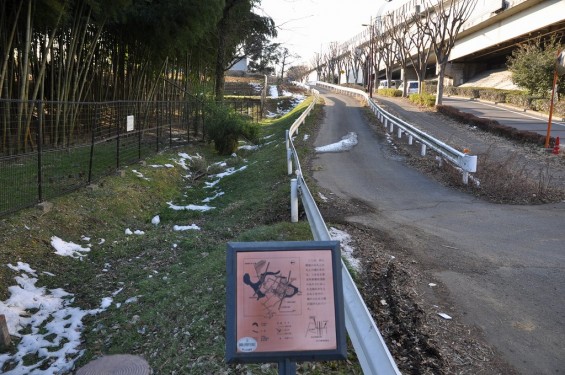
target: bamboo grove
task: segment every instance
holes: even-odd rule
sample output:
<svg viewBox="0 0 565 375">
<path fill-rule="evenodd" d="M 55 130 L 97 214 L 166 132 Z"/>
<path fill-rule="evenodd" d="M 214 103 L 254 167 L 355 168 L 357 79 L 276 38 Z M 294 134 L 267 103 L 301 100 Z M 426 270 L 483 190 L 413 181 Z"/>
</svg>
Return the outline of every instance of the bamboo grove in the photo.
<svg viewBox="0 0 565 375">
<path fill-rule="evenodd" d="M 257 49 L 276 33 L 274 23 L 270 18 L 259 16 L 252 11 L 261 0 L 1 0 L 0 5 L 0 119 L 1 130 L 0 155 L 16 154 L 34 149 L 34 139 L 31 134 L 38 112 L 37 101 L 55 102 L 48 114 L 42 109 L 42 115 L 51 117 L 51 125 L 43 130 L 51 148 L 72 143 L 72 139 L 78 131 L 75 119 L 79 116 L 80 104 L 87 102 L 177 100 L 182 96 L 204 93 L 221 101 L 224 71 L 236 60 Z"/>
</svg>

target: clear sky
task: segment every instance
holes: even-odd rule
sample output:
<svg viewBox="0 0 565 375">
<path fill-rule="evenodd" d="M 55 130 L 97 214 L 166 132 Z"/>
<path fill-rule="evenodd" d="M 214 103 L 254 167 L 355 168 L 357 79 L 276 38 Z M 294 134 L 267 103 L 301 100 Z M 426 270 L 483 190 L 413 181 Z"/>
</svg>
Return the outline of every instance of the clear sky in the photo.
<svg viewBox="0 0 565 375">
<path fill-rule="evenodd" d="M 292 53 L 300 55 L 300 59 L 295 63 L 309 64 L 314 53 L 327 50 L 329 43 L 334 41 L 344 42 L 364 30 L 363 24 L 369 24 L 371 18 L 395 6 L 406 0 L 395 0 L 391 3 L 381 0 L 261 0 L 260 9 L 274 20 L 278 28 L 278 37 L 275 41 L 283 44 Z"/>
</svg>

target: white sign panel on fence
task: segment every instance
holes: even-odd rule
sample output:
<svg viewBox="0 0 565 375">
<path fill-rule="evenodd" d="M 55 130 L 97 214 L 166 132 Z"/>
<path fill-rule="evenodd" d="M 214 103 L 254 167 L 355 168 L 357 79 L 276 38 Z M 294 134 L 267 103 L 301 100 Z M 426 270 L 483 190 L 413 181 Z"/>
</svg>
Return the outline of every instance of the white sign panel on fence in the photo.
<svg viewBox="0 0 565 375">
<path fill-rule="evenodd" d="M 128 115 L 127 118 L 127 132 L 135 130 L 134 129 L 134 116 L 132 115 Z"/>
</svg>

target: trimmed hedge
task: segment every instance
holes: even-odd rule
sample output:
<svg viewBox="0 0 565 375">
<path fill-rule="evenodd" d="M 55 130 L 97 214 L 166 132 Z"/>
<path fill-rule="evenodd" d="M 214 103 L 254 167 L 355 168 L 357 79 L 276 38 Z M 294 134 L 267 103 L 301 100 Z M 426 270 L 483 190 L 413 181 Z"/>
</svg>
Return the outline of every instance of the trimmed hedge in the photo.
<svg viewBox="0 0 565 375">
<path fill-rule="evenodd" d="M 503 125 L 497 121 L 489 119 L 477 117 L 475 115 L 463 112 L 451 106 L 441 105 L 436 106 L 438 112 L 443 114 L 458 121 L 491 133 L 521 142 L 530 143 L 543 146 L 545 143 L 545 136 L 540 134 L 528 131 L 521 131 L 509 126 Z M 551 136 L 550 141 L 551 148 L 555 144 L 555 139 Z"/>
<path fill-rule="evenodd" d="M 447 86 L 443 89 L 446 95 L 459 96 L 473 98 L 478 98 L 498 103 L 507 103 L 521 108 L 548 113 L 550 106 L 550 99 L 535 97 L 528 95 L 527 92 L 518 90 L 504 90 L 491 88 L 469 87 L 461 87 Z M 554 116 L 565 118 L 565 101 L 561 100 L 554 105 Z"/>
</svg>

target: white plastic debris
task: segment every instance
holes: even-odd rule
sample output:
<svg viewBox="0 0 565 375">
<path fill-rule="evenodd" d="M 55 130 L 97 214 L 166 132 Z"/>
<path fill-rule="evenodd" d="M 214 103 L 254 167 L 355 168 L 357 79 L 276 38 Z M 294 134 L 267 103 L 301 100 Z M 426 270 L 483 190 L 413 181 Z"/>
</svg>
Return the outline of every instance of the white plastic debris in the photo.
<svg viewBox="0 0 565 375">
<path fill-rule="evenodd" d="M 447 320 L 451 320 L 452 318 L 452 317 L 445 313 L 437 313 L 439 316 Z"/>
</svg>

